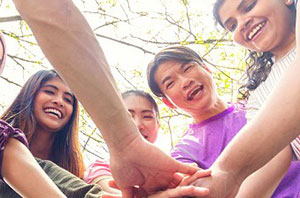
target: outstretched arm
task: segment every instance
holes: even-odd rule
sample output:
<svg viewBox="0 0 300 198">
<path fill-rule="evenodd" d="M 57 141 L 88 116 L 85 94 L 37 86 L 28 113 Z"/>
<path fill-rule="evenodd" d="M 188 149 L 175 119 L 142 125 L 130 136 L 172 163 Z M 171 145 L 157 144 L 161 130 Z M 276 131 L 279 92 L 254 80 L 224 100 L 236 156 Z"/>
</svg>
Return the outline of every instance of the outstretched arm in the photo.
<svg viewBox="0 0 300 198">
<path fill-rule="evenodd" d="M 192 174 L 196 171 L 195 167 L 184 165 L 172 159 L 152 145 L 147 143 L 143 140 L 122 101 L 116 86 L 103 52 L 96 39 L 94 34 L 83 16 L 70 0 L 14 0 L 16 6 L 23 18 L 28 23 L 47 58 L 61 75 L 82 103 L 97 125 L 110 149 L 112 173 L 121 190 L 125 193 L 124 197 L 130 197 L 132 192 L 131 190 L 134 185 L 138 185 L 148 192 L 167 186 L 173 178 L 174 173 L 178 171 L 184 173 Z"/>
<path fill-rule="evenodd" d="M 41 168 L 36 161 L 28 149 L 19 141 L 11 137 L 5 147 L 3 158 L 1 173 L 5 181 L 19 194 L 23 197 L 30 198 L 36 198 L 40 197 L 51 198 L 62 198 L 66 197 L 56 186 L 49 178 L 46 174 Z M 29 182 L 23 182 L 25 181 L 31 181 Z"/>
<path fill-rule="evenodd" d="M 206 180 L 202 180 L 202 185 L 210 187 L 211 197 L 223 197 L 230 198 L 235 196 L 238 191 L 239 187 L 245 178 L 263 166 L 269 161 L 295 138 L 299 135 L 300 129 L 300 72 L 300 42 L 299 34 L 300 28 L 300 12 L 297 12 L 296 29 L 297 55 L 296 59 L 288 69 L 281 79 L 277 86 L 267 100 L 254 119 L 245 126 L 233 139 L 216 161 L 211 168 L 212 172 L 212 177 Z M 297 10 L 300 10 L 300 4 L 297 4 Z"/>
<path fill-rule="evenodd" d="M 251 198 L 255 197 L 264 198 L 270 198 L 283 178 L 287 172 L 290 166 L 292 158 L 292 152 L 290 146 L 288 146 L 277 155 L 269 162 L 265 166 L 258 170 L 248 177 L 246 179 L 242 184 L 235 198 Z"/>
</svg>

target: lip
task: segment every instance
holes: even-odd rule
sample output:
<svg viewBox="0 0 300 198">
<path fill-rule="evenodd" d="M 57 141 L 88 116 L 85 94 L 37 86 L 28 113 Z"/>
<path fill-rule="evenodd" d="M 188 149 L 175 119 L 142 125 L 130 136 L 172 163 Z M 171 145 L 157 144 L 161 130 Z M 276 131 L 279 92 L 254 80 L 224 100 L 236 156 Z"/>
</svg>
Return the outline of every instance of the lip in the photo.
<svg viewBox="0 0 300 198">
<path fill-rule="evenodd" d="M 42 109 L 44 110 L 43 111 L 47 114 L 57 115 L 53 113 L 49 113 L 49 110 L 47 113 L 47 110 L 51 109 L 55 111 L 57 111 L 61 114 L 60 115 L 56 117 L 59 119 L 62 119 L 64 116 L 63 112 L 59 109 L 54 107 L 46 107 Z"/>
<path fill-rule="evenodd" d="M 202 94 L 199 92 L 202 92 L 204 88 L 203 84 L 199 84 L 195 86 L 188 91 L 186 95 L 186 99 L 189 101 L 193 100 L 195 98 L 193 97 L 199 94 L 199 93 Z M 198 92 L 196 93 L 194 95 L 194 92 Z"/>
<path fill-rule="evenodd" d="M 247 32 L 245 36 L 247 38 L 244 38 L 248 41 L 253 41 L 261 34 L 265 27 L 267 22 L 268 21 L 264 20 L 260 22 L 255 24 L 256 25 L 251 26 Z M 254 30 L 257 28 L 259 30 Z M 251 35 L 252 34 L 254 35 Z M 250 37 L 252 38 L 249 38 Z"/>
</svg>

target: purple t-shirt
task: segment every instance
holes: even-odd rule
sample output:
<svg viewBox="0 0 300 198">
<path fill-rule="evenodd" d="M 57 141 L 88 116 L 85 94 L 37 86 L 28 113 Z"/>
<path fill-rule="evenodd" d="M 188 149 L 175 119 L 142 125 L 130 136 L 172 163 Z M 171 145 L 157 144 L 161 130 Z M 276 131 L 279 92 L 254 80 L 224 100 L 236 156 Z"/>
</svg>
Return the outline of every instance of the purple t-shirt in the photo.
<svg viewBox="0 0 300 198">
<path fill-rule="evenodd" d="M 7 123 L 4 121 L 0 119 L 0 182 L 3 181 L 2 175 L 1 173 L 2 165 L 4 150 L 9 138 L 13 137 L 14 138 L 18 140 L 26 146 L 28 147 L 28 143 L 24 133 L 19 129 L 16 129 L 12 127 Z"/>
<path fill-rule="evenodd" d="M 246 123 L 245 111 L 242 106 L 234 105 L 230 105 L 228 108 L 219 114 L 212 117 L 199 123 L 190 125 L 189 128 L 176 145 L 171 151 L 171 156 L 177 160 L 186 163 L 197 163 L 200 168 L 206 169 L 210 167 L 221 153 L 229 142 Z M 298 198 L 300 187 L 300 161 L 293 161 L 288 172 L 277 188 L 272 197 L 275 198 Z"/>
</svg>

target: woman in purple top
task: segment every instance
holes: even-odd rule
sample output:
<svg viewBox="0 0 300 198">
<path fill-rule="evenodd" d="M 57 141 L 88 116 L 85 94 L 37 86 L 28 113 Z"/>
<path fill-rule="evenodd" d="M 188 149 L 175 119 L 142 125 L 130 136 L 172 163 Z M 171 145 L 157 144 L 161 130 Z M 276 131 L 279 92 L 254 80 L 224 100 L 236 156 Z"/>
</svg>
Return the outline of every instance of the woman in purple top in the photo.
<svg viewBox="0 0 300 198">
<path fill-rule="evenodd" d="M 57 197 L 65 197 L 63 194 L 48 177 L 35 160 L 30 152 L 27 148 L 28 144 L 24 134 L 21 130 L 12 127 L 4 121 L 0 120 L 0 180 L 4 180 L 14 189 L 20 194 L 27 197 L 46 197 L 50 198 Z M 2 72 L 7 54 L 4 39 L 2 33 L 0 33 L 0 73 Z M 29 182 L 23 182 L 25 181 L 31 181 Z"/>
<path fill-rule="evenodd" d="M 193 117 L 194 121 L 179 142 L 171 152 L 171 156 L 182 162 L 189 163 L 195 163 L 201 168 L 206 169 L 210 167 L 221 153 L 226 146 L 241 128 L 246 124 L 245 111 L 241 106 L 228 104 L 221 100 L 216 91 L 212 76 L 210 70 L 206 67 L 198 54 L 189 48 L 182 46 L 165 48 L 155 56 L 153 61 L 148 66 L 147 72 L 148 78 L 148 83 L 153 93 L 158 96 L 163 98 L 164 103 L 173 108 L 177 107 L 187 112 Z M 262 170 L 256 174 L 254 174 L 245 181 L 239 191 L 238 197 L 271 197 L 298 197 L 300 186 L 300 176 L 297 171 L 300 167 L 300 162 L 293 162 L 291 166 L 280 163 L 283 157 L 292 157 L 290 150 L 286 150 L 282 152 L 289 152 L 288 155 L 279 155 Z M 270 188 L 260 188 L 262 183 L 271 182 Z M 288 175 L 284 176 L 288 169 Z M 274 191 L 279 183 L 279 187 Z"/>
</svg>

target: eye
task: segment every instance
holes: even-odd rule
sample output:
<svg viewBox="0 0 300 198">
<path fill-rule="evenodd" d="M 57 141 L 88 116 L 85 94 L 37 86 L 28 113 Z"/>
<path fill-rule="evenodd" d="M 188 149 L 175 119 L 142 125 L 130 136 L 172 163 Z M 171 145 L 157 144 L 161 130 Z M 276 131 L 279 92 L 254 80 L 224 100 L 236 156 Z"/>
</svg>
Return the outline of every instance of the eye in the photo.
<svg viewBox="0 0 300 198">
<path fill-rule="evenodd" d="M 69 104 L 73 104 L 73 100 L 69 98 L 64 98 L 65 101 Z"/>
<path fill-rule="evenodd" d="M 44 90 L 44 92 L 50 95 L 54 95 L 55 94 L 54 91 L 48 90 Z"/>
<path fill-rule="evenodd" d="M 187 66 L 186 66 L 184 70 L 184 72 L 187 72 L 191 70 L 193 66 L 191 65 Z"/>
<path fill-rule="evenodd" d="M 228 30 L 231 32 L 232 32 L 236 29 L 237 25 L 235 24 L 233 24 L 229 26 Z"/>
<path fill-rule="evenodd" d="M 247 12 L 251 11 L 254 6 L 256 5 L 256 1 L 253 1 L 249 3 L 245 8 L 245 12 Z"/>
<path fill-rule="evenodd" d="M 142 118 L 147 119 L 149 120 L 154 118 L 154 117 L 150 115 L 147 115 Z"/>
<path fill-rule="evenodd" d="M 174 84 L 174 81 L 169 81 L 166 85 L 166 89 L 170 89 Z"/>
</svg>

